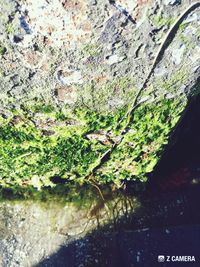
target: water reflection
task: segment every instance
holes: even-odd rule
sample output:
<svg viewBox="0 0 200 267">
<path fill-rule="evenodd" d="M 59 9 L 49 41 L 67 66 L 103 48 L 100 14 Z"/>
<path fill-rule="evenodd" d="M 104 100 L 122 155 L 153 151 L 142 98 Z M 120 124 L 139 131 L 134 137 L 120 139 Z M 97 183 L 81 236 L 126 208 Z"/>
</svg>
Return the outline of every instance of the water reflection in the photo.
<svg viewBox="0 0 200 267">
<path fill-rule="evenodd" d="M 47 258 L 62 246 L 73 242 L 73 240 L 82 238 L 87 234 L 93 230 L 101 228 L 108 225 L 110 230 L 115 228 L 121 217 L 127 218 L 129 214 L 134 212 L 138 209 L 140 205 L 137 197 L 131 197 L 124 192 L 119 191 L 113 192 L 108 187 L 102 190 L 103 199 L 93 187 L 82 189 L 72 196 L 68 195 L 57 196 L 48 190 L 45 198 L 43 194 L 43 201 L 39 200 L 39 194 L 36 195 L 32 194 L 33 200 L 14 200 L 10 195 L 6 195 L 13 200 L 2 201 L 0 205 L 1 210 L 0 225 L 1 232 L 0 245 L 0 254 L 2 258 L 1 266 L 32 266 L 40 262 L 43 258 Z M 70 192 L 72 193 L 75 187 Z"/>
</svg>

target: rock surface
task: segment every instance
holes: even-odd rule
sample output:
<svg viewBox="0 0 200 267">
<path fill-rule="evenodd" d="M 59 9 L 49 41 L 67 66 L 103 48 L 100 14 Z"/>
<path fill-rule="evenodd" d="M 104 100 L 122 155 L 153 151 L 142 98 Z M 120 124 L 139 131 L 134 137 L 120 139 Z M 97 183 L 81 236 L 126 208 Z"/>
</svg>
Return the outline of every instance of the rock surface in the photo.
<svg viewBox="0 0 200 267">
<path fill-rule="evenodd" d="M 25 101 L 37 98 L 42 98 L 46 101 L 52 101 L 59 105 L 67 104 L 71 107 L 77 104 L 83 105 L 102 110 L 120 108 L 134 99 L 130 97 L 140 87 L 150 67 L 158 49 L 168 30 L 172 24 L 189 5 L 190 1 L 143 1 L 110 1 L 106 0 L 98 1 L 66 1 L 60 0 L 44 1 L 27 0 L 19 1 L 1 1 L 0 17 L 1 21 L 0 36 L 1 58 L 0 68 L 1 78 L 1 109 L 7 107 L 18 106 Z M 158 94 L 170 97 L 179 95 L 183 93 L 188 95 L 191 91 L 191 85 L 188 86 L 188 78 L 194 84 L 199 75 L 199 7 L 187 16 L 181 25 L 178 32 L 170 45 L 164 53 L 164 58 L 156 68 L 154 76 L 149 84 L 153 86 L 152 95 Z M 163 90 L 162 84 L 158 85 L 160 77 L 169 83 L 170 90 Z M 176 77 L 180 72 L 181 78 L 177 81 Z"/>
</svg>

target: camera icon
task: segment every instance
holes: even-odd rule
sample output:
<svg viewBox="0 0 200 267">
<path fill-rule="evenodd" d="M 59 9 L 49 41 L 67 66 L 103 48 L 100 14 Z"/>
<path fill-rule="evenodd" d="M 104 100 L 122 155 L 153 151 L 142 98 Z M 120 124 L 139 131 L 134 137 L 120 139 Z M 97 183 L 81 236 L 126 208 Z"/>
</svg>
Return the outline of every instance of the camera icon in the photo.
<svg viewBox="0 0 200 267">
<path fill-rule="evenodd" d="M 163 255 L 159 255 L 158 258 L 158 262 L 165 262 L 165 256 Z"/>
</svg>

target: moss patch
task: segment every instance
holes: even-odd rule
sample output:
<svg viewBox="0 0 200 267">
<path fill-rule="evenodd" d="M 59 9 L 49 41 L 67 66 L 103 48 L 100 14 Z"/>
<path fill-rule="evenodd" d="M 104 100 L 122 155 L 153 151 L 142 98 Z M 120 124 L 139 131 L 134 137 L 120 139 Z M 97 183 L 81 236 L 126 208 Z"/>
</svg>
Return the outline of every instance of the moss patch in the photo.
<svg viewBox="0 0 200 267">
<path fill-rule="evenodd" d="M 85 135 L 90 131 L 104 130 L 108 131 L 117 121 L 120 117 L 121 111 L 117 114 L 104 114 L 97 113 L 87 110 L 84 111 L 76 110 L 73 115 L 65 114 L 62 112 L 53 112 L 52 108 L 44 105 L 42 108 L 35 107 L 34 112 L 41 112 L 39 113 L 33 113 L 31 117 L 25 110 L 19 114 L 13 111 L 15 114 L 12 119 L 5 119 L 1 118 L 0 125 L 0 183 L 3 187 L 24 186 L 33 186 L 39 189 L 48 186 L 53 187 L 54 185 L 51 181 L 52 177 L 57 176 L 70 181 L 74 180 L 79 183 L 82 183 L 87 171 L 100 155 L 105 152 L 107 146 L 100 143 L 96 140 L 88 140 Z M 34 121 L 36 114 L 40 115 L 39 126 Z M 53 134 L 49 136 L 43 133 L 48 131 L 48 126 Z M 61 124 L 57 123 L 60 120 L 64 122 Z M 47 127 L 46 131 L 40 127 Z"/>
<path fill-rule="evenodd" d="M 171 100 L 164 100 L 160 102 L 152 105 L 149 104 L 141 107 L 136 110 L 133 117 L 130 122 L 129 129 L 123 140 L 112 153 L 110 158 L 97 172 L 97 177 L 99 182 L 113 182 L 120 186 L 123 180 L 139 180 L 143 182 L 147 181 L 147 174 L 152 172 L 160 157 L 164 147 L 168 142 L 169 136 L 174 127 L 177 123 L 186 103 L 183 103 L 180 99 L 179 101 Z"/>
<path fill-rule="evenodd" d="M 98 138 L 88 139 L 87 136 L 88 133 L 100 134 L 106 137 L 108 133 L 112 132 L 112 137 L 115 138 L 119 135 L 120 130 L 117 126 L 119 121 L 125 114 L 126 109 L 113 113 L 102 113 L 89 110 L 83 110 L 77 109 L 71 114 L 66 111 L 56 111 L 49 105 L 40 105 L 32 108 L 32 113 L 25 108 L 20 112 L 13 111 L 14 115 L 11 119 L 0 118 L 0 183 L 2 187 L 7 188 L 21 187 L 22 188 L 34 187 L 38 189 L 46 187 L 55 187 L 52 177 L 58 177 L 65 183 L 73 181 L 80 184 L 88 181 L 85 178 L 89 170 L 94 166 L 99 159 L 111 146 L 111 142 L 100 142 Z M 169 100 L 164 100 L 154 104 L 143 105 L 134 112 L 134 116 L 130 119 L 129 129 L 123 140 L 116 148 L 111 155 L 110 159 L 101 166 L 97 171 L 95 175 L 95 180 L 99 183 L 108 183 L 113 182 L 119 185 L 124 180 L 137 180 L 146 181 L 146 174 L 152 171 L 159 158 L 164 145 L 167 143 L 170 132 L 176 124 L 185 105 L 179 101 Z M 40 119 L 36 118 L 38 115 Z"/>
<path fill-rule="evenodd" d="M 172 25 L 175 22 L 176 18 L 169 16 L 171 17 L 166 17 L 164 13 L 162 13 L 156 16 L 153 16 L 152 20 L 153 24 L 157 27 L 168 26 L 168 27 Z"/>
</svg>

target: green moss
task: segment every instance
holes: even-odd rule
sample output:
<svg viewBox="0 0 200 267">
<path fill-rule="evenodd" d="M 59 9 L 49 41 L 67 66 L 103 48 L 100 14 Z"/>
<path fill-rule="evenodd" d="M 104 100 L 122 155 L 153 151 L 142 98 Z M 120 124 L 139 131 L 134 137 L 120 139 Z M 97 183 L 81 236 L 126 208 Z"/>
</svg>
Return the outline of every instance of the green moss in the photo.
<svg viewBox="0 0 200 267">
<path fill-rule="evenodd" d="M 68 181 L 74 180 L 77 182 L 82 183 L 87 171 L 100 155 L 105 152 L 107 146 L 102 144 L 95 140 L 88 140 L 84 135 L 89 131 L 96 131 L 102 129 L 110 129 L 119 118 L 121 113 L 116 116 L 108 114 L 103 115 L 90 111 L 76 110 L 73 115 L 78 124 L 70 125 L 65 124 L 60 126 L 52 126 L 51 130 L 55 130 L 55 134 L 51 136 L 45 136 L 42 129 L 37 128 L 34 123 L 34 118 L 26 117 L 27 111 L 25 109 L 20 114 L 20 122 L 13 124 L 14 119 L 8 120 L 1 118 L 0 133 L 0 183 L 3 187 L 24 186 L 33 186 L 39 189 L 46 186 L 55 186 L 51 181 L 51 177 L 58 176 Z M 48 114 L 52 115 L 52 108 L 48 106 L 35 106 L 34 111 L 42 111 Z M 55 113 L 60 119 L 70 120 L 71 118 L 64 115 Z M 49 120 L 48 115 L 45 119 Z M 13 111 L 15 115 L 16 117 L 16 111 Z"/>
<path fill-rule="evenodd" d="M 20 125 L 14 126 L 10 124 L 6 124 L 0 127 L 0 170 L 1 184 L 5 186 L 10 185 L 12 186 L 17 185 L 33 185 L 39 189 L 45 186 L 53 186 L 50 180 L 51 177 L 57 175 L 65 179 L 71 180 L 80 178 L 80 183 L 82 178 L 86 173 L 89 166 L 104 149 L 102 145 L 90 142 L 83 137 L 73 132 L 71 132 L 69 137 L 68 133 L 64 136 L 57 135 L 52 137 L 45 136 L 35 127 L 26 121 Z"/>
<path fill-rule="evenodd" d="M 7 23 L 5 29 L 5 30 L 7 34 L 11 34 L 15 32 L 15 31 L 14 27 L 12 23 Z"/>
<path fill-rule="evenodd" d="M 165 91 L 165 93 L 169 93 L 168 94 L 176 92 L 181 86 L 183 84 L 184 84 L 188 77 L 189 73 L 188 69 L 186 69 L 182 68 L 182 69 L 175 71 L 177 72 L 171 75 L 171 76 L 164 79 L 163 76 L 161 79 L 157 79 L 147 91 L 147 94 L 153 93 L 158 88 L 160 88 L 161 91 Z"/>
<path fill-rule="evenodd" d="M 176 18 L 172 17 L 165 17 L 163 13 L 160 14 L 152 17 L 153 21 L 152 21 L 153 23 L 156 27 L 169 26 L 173 24 L 175 22 Z"/>
<path fill-rule="evenodd" d="M 97 172 L 97 178 L 100 183 L 113 182 L 120 186 L 122 180 L 134 180 L 147 181 L 147 174 L 151 172 L 157 163 L 160 157 L 164 147 L 168 142 L 169 135 L 175 125 L 176 125 L 182 111 L 186 104 L 179 101 L 165 100 L 160 102 L 153 105 L 142 106 L 136 110 L 129 126 L 129 130 L 122 142 L 117 147 L 112 153 L 110 158 Z"/>
<path fill-rule="evenodd" d="M 65 121 L 67 118 L 65 114 L 61 112 L 57 112 L 55 115 L 55 118 L 59 121 Z"/>
<path fill-rule="evenodd" d="M 110 130 L 114 130 L 121 117 L 125 114 L 126 109 L 122 109 L 115 113 L 116 112 L 110 113 L 112 112 L 105 112 L 105 113 L 93 111 L 91 110 L 79 110 L 81 109 L 75 111 L 75 112 L 77 119 L 85 123 L 85 131 L 88 132 L 93 132 L 101 130 L 105 130 L 109 131 Z"/>
<path fill-rule="evenodd" d="M 4 188 L 26 188 L 33 187 L 39 189 L 47 187 L 54 188 L 55 184 L 52 181 L 52 177 L 60 177 L 64 182 L 69 183 L 73 182 L 83 184 L 88 173 L 102 156 L 110 147 L 110 143 L 103 143 L 95 139 L 88 140 L 87 133 L 105 132 L 104 133 L 112 132 L 113 137 L 119 135 L 124 123 L 117 128 L 118 123 L 125 114 L 126 109 L 119 110 L 118 112 L 106 113 L 98 112 L 85 109 L 76 109 L 73 113 L 54 110 L 51 106 L 45 105 L 38 105 L 33 108 L 33 113 L 28 112 L 24 107 L 18 114 L 20 120 L 16 121 L 17 111 L 13 111 L 15 117 L 11 119 L 7 119 L 1 118 L 0 131 L 0 185 Z M 99 183 L 106 183 L 113 182 L 120 186 L 121 180 L 134 180 L 139 179 L 142 181 L 146 181 L 146 174 L 152 171 L 159 158 L 164 145 L 166 144 L 170 133 L 177 121 L 184 105 L 173 100 L 164 100 L 155 104 L 144 105 L 136 110 L 133 117 L 130 122 L 129 129 L 122 142 L 113 152 L 109 160 L 99 169 L 95 175 Z M 54 135 L 45 135 L 43 128 L 37 127 L 34 121 L 34 112 L 43 112 L 40 115 L 43 120 L 42 125 L 46 123 L 47 131 L 53 129 Z M 52 120 L 55 124 L 51 125 L 47 124 Z M 56 123 L 60 121 L 61 125 Z"/>
<path fill-rule="evenodd" d="M 195 44 L 191 39 L 191 38 L 184 34 L 180 34 L 180 39 L 183 44 L 185 44 L 185 45 L 187 49 L 187 51 L 188 51 L 195 48 L 196 47 Z"/>
<path fill-rule="evenodd" d="M 36 113 L 37 112 L 46 113 L 50 113 L 54 111 L 56 109 L 53 107 L 54 106 L 49 104 L 45 105 L 42 103 L 41 104 L 35 105 L 31 107 L 31 110 Z"/>
<path fill-rule="evenodd" d="M 96 44 L 88 44 L 84 46 L 82 50 L 83 51 L 81 51 L 84 56 L 90 56 L 95 57 L 99 56 L 101 52 L 101 48 Z"/>
</svg>

